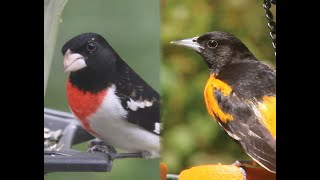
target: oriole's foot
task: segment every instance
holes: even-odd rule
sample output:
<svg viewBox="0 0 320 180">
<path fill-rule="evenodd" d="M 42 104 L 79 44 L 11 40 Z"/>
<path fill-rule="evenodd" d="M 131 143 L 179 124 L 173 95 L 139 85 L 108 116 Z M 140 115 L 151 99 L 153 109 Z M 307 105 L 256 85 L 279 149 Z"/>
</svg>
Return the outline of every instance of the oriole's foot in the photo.
<svg viewBox="0 0 320 180">
<path fill-rule="evenodd" d="M 254 162 L 256 161 L 244 160 L 237 160 L 236 162 L 232 164 L 232 165 L 240 167 L 259 167 L 258 163 Z"/>
</svg>

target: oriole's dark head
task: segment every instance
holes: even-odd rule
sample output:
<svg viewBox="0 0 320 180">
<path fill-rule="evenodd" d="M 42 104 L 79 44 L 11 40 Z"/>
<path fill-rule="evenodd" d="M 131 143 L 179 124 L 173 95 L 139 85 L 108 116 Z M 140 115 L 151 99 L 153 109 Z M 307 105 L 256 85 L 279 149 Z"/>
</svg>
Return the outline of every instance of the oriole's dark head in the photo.
<svg viewBox="0 0 320 180">
<path fill-rule="evenodd" d="M 66 42 L 62 49 L 62 53 L 64 57 L 64 68 L 65 72 L 75 72 L 89 70 L 94 72 L 97 71 L 102 71 L 102 70 L 106 71 L 114 66 L 115 64 L 117 54 L 104 38 L 100 35 L 95 33 L 85 33 L 77 36 Z"/>
<path fill-rule="evenodd" d="M 231 62 L 242 61 L 240 60 L 248 56 L 253 56 L 246 46 L 236 37 L 228 33 L 224 32 L 215 31 L 213 32 L 209 32 L 203 35 L 196 37 L 180 40 L 170 42 L 172 43 L 191 48 L 197 52 L 203 57 L 210 69 L 211 69 L 215 72 L 221 71 L 221 68 Z"/>
</svg>

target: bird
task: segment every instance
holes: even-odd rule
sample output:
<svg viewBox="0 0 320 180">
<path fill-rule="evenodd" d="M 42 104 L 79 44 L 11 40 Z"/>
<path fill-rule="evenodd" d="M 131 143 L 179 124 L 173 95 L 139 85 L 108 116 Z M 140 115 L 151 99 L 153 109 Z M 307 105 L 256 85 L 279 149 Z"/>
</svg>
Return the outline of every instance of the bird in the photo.
<svg viewBox="0 0 320 180">
<path fill-rule="evenodd" d="M 204 99 L 206 108 L 208 113 L 230 137 L 240 145 L 249 157 L 253 159 L 250 164 L 258 166 L 259 165 L 268 171 L 276 174 L 276 69 L 257 59 L 241 40 L 228 32 L 212 31 L 196 37 L 173 41 L 170 43 L 193 49 L 197 53 L 202 57 L 209 69 L 209 76 L 204 89 Z M 239 161 L 241 165 L 248 165 Z"/>
<path fill-rule="evenodd" d="M 89 152 L 94 152 L 98 151 L 103 152 L 109 155 L 111 159 L 134 157 L 150 159 L 160 157 L 160 133 L 161 129 L 160 114 L 160 95 L 130 67 L 111 46 L 104 37 L 97 33 L 90 32 L 80 34 L 72 38 L 63 45 L 62 50 L 64 71 L 69 74 L 66 84 L 66 96 L 70 110 L 75 116 L 86 131 L 97 138 L 89 142 Z M 116 153 L 115 147 L 127 152 L 125 153 Z M 108 167 L 108 171 L 111 171 L 111 167 Z"/>
</svg>

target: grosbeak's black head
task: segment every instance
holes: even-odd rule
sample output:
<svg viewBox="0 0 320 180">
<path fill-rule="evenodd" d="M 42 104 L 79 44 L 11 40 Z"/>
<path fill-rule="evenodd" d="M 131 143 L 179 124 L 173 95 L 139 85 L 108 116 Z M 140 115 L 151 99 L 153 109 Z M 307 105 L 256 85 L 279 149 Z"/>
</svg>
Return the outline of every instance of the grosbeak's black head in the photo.
<svg viewBox="0 0 320 180">
<path fill-rule="evenodd" d="M 235 62 L 245 58 L 248 56 L 253 56 L 245 45 L 238 39 L 234 36 L 228 33 L 224 32 L 215 31 L 213 32 L 209 32 L 205 34 L 200 36 L 182 40 L 174 41 L 170 42 L 172 43 L 180 45 L 191 48 L 200 54 L 204 59 L 211 70 L 216 73 L 220 71 L 224 66 L 231 62 Z"/>
<path fill-rule="evenodd" d="M 116 58 L 117 54 L 108 43 L 101 35 L 94 33 L 85 33 L 77 36 L 68 41 L 62 48 L 62 53 L 64 56 L 64 68 L 65 72 L 80 73 L 89 71 L 93 73 L 106 72 L 114 71 Z"/>
</svg>

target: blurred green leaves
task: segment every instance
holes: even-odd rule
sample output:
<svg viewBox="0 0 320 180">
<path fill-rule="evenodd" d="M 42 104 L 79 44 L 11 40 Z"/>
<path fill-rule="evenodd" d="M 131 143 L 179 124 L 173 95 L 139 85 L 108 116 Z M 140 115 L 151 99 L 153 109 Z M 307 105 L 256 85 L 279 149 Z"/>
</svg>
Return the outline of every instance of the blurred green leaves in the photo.
<svg viewBox="0 0 320 180">
<path fill-rule="evenodd" d="M 265 15 L 265 11 L 262 6 L 263 1 L 247 0 L 163 0 L 161 11 L 161 45 L 162 49 L 161 76 L 162 118 L 164 122 L 164 128 L 162 148 L 162 161 L 168 164 L 169 173 L 178 173 L 182 170 L 193 166 L 202 164 L 225 163 L 231 164 L 237 160 L 244 160 L 249 158 L 243 151 L 214 121 L 209 115 L 206 110 L 203 95 L 204 87 L 209 75 L 208 68 L 199 55 L 191 50 L 172 45 L 168 42 L 175 40 L 194 37 L 210 31 L 225 31 L 233 34 L 243 41 L 255 56 L 262 61 L 275 66 L 275 59 Z M 275 9 L 273 6 L 272 10 L 275 19 Z"/>
</svg>

